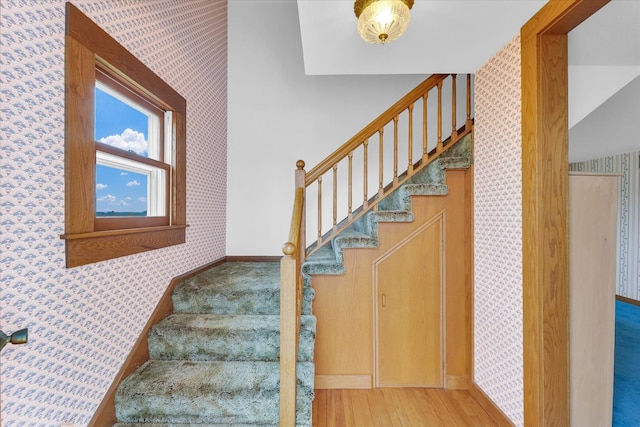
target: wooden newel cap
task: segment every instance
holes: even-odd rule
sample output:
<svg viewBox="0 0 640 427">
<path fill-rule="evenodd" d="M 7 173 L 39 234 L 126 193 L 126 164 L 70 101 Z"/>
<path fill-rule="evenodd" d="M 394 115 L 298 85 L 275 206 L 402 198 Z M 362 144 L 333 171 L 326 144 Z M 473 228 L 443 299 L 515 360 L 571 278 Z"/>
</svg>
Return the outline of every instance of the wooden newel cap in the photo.
<svg viewBox="0 0 640 427">
<path fill-rule="evenodd" d="M 296 247 L 293 243 L 289 242 L 286 242 L 283 246 L 282 251 L 284 254 L 289 256 L 293 255 L 296 251 Z"/>
<path fill-rule="evenodd" d="M 302 160 L 298 160 L 296 163 L 297 168 L 299 169 L 303 169 L 305 166 L 305 162 Z"/>
</svg>

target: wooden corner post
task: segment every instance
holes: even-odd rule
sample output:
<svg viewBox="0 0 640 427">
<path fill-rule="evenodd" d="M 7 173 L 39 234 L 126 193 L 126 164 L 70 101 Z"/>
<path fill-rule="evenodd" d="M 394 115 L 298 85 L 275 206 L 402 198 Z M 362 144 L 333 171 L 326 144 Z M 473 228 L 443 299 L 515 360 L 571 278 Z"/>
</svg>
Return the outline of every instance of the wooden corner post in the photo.
<svg viewBox="0 0 640 427">
<path fill-rule="evenodd" d="M 567 33 L 606 4 L 610 0 L 550 0 L 521 30 L 522 81 L 522 178 L 523 262 L 524 368 L 524 418 L 526 427 L 569 426 L 569 317 L 568 198 L 568 92 Z"/>
</svg>

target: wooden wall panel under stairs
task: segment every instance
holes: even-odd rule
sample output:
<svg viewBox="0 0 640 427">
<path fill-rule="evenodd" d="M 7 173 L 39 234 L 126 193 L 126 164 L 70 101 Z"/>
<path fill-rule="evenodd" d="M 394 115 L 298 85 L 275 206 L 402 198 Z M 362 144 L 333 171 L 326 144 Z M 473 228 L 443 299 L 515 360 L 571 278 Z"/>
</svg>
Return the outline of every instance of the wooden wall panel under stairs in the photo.
<svg viewBox="0 0 640 427">
<path fill-rule="evenodd" d="M 443 215 L 445 241 L 444 254 L 443 311 L 444 375 L 444 388 L 465 390 L 470 382 L 471 362 L 471 234 L 472 184 L 473 169 L 450 169 L 446 171 L 446 183 L 449 188 L 448 196 L 412 196 L 412 205 L 415 221 L 408 223 L 379 223 L 379 248 L 344 249 L 345 275 L 314 275 L 312 283 L 316 293 L 313 309 L 317 319 L 316 351 L 315 355 L 316 371 L 315 389 L 332 388 L 372 388 L 375 383 L 374 320 L 374 263 L 403 240 L 438 215 Z"/>
</svg>

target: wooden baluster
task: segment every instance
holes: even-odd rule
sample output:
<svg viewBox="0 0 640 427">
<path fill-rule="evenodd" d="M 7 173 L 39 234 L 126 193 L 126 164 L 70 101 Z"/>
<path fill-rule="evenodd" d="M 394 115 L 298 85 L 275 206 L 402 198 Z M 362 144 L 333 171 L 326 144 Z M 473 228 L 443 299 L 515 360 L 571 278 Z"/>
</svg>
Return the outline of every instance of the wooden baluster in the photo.
<svg viewBox="0 0 640 427">
<path fill-rule="evenodd" d="M 451 74 L 452 80 L 452 125 L 451 142 L 455 141 L 457 137 L 457 132 L 456 117 L 457 119 L 456 104 L 457 99 L 456 90 L 456 80 L 457 74 Z"/>
<path fill-rule="evenodd" d="M 443 148 L 442 139 L 442 81 L 439 81 L 437 85 L 438 91 L 438 117 L 437 140 L 437 153 L 441 153 Z"/>
<path fill-rule="evenodd" d="M 423 95 L 423 147 L 422 160 L 424 164 L 428 159 L 428 136 L 427 131 L 428 133 L 427 116 L 427 108 L 428 92 Z"/>
<path fill-rule="evenodd" d="M 383 145 L 383 138 L 384 128 L 380 128 L 379 131 L 379 185 L 378 194 L 380 199 L 384 193 L 383 184 L 383 160 L 384 156 Z"/>
<path fill-rule="evenodd" d="M 409 121 L 408 144 L 408 175 L 412 175 L 413 171 L 413 152 L 412 154 L 413 148 L 413 114 L 414 104 L 412 103 L 409 107 Z"/>
<path fill-rule="evenodd" d="M 364 193 L 363 206 L 364 208 L 368 207 L 368 145 L 369 141 L 368 139 L 364 141 L 364 156 L 363 154 L 364 162 L 364 174 L 363 181 Z"/>
<path fill-rule="evenodd" d="M 393 182 L 395 186 L 398 182 L 398 116 L 393 117 L 394 127 L 394 160 L 393 171 L 394 169 Z"/>
<path fill-rule="evenodd" d="M 317 241 L 318 247 L 322 242 L 322 176 L 321 176 L 319 177 L 318 178 L 318 237 Z"/>
<path fill-rule="evenodd" d="M 298 251 L 299 261 L 300 266 L 305 262 L 306 258 L 306 203 L 307 202 L 303 203 L 303 207 L 300 230 L 299 242 L 296 243 L 301 250 Z M 303 197 L 306 198 L 306 186 L 305 182 L 306 178 L 306 171 L 304 170 L 305 164 L 304 160 L 299 160 L 295 163 L 297 168 L 295 172 L 295 184 L 296 188 L 303 188 Z"/>
<path fill-rule="evenodd" d="M 353 152 L 348 153 L 348 217 L 349 223 L 352 219 L 352 168 Z"/>
<path fill-rule="evenodd" d="M 466 117 L 465 130 L 469 130 L 470 129 L 472 125 L 471 114 L 471 75 L 467 73 L 467 82 L 466 89 L 467 87 L 466 96 Z"/>
<path fill-rule="evenodd" d="M 337 164 L 333 166 L 333 233 L 335 234 L 337 230 L 337 171 L 338 169 Z"/>
</svg>

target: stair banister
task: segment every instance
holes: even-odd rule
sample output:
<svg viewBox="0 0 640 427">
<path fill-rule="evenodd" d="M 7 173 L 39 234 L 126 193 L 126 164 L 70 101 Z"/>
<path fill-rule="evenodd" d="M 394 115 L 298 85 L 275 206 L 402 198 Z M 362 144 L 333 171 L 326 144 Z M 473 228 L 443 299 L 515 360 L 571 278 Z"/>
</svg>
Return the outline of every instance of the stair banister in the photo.
<svg viewBox="0 0 640 427">
<path fill-rule="evenodd" d="M 322 246 L 369 210 L 378 210 L 378 205 L 385 197 L 436 158 L 445 150 L 445 145 L 452 144 L 471 131 L 471 76 L 466 74 L 466 121 L 461 129 L 457 129 L 457 99 L 456 74 L 433 74 L 365 127 L 305 175 L 305 186 L 309 187 L 315 183 L 317 195 L 317 240 L 307 251 L 307 256 L 311 255 Z M 353 157 L 356 150 L 363 155 L 363 174 L 362 178 L 364 193 L 362 206 L 354 208 L 352 203 Z M 430 153 L 428 148 L 427 103 L 429 93 L 432 89 L 437 93 L 435 127 L 435 147 Z M 400 116 L 406 113 L 408 123 L 406 147 L 402 146 L 407 153 L 408 160 L 404 172 L 399 171 L 399 141 Z M 423 113 L 417 120 L 422 120 L 422 153 L 414 158 L 414 106 L 421 101 Z M 375 164 L 369 165 L 369 141 L 377 135 L 378 147 L 372 146 L 373 156 L 377 155 L 378 179 L 377 193 L 368 195 L 369 183 L 369 172 L 375 173 Z M 329 199 L 333 202 L 332 210 L 328 205 L 324 214 L 333 214 L 332 226 L 326 227 L 323 221 L 323 181 L 332 180 L 333 197 Z M 337 183 L 339 174 L 338 167 L 347 162 L 348 174 L 345 185 L 348 195 L 339 201 Z M 443 121 L 447 115 L 443 110 L 444 83 L 451 93 L 451 123 L 445 127 Z M 393 156 L 385 160 L 385 128 L 388 124 L 392 131 Z M 338 204 L 347 208 L 338 215 Z M 345 220 L 338 223 L 338 217 L 344 213 Z M 443 135 L 444 129 L 451 129 L 451 134 Z M 390 172 L 392 177 L 384 175 Z M 385 167 L 390 168 L 387 173 Z M 311 208 L 315 211 L 316 205 Z"/>
<path fill-rule="evenodd" d="M 448 74 L 434 74 L 429 77 L 374 120 L 330 155 L 309 171 L 306 175 L 306 185 L 307 187 L 325 173 L 332 168 L 335 163 L 344 158 L 352 151 L 362 144 L 364 140 L 368 139 L 376 133 L 388 123 L 396 116 L 403 112 L 408 106 L 421 98 L 424 93 L 426 93 L 440 82 L 447 78 Z"/>
<path fill-rule="evenodd" d="M 305 180 L 304 161 L 298 160 L 295 175 L 295 197 L 288 241 L 283 246 L 283 252 L 284 256 L 281 260 L 280 319 L 280 427 L 290 427 L 296 425 L 296 384 L 297 380 L 296 367 L 297 360 L 303 285 L 301 270 L 306 255 L 305 242 L 305 201 Z"/>
<path fill-rule="evenodd" d="M 280 346 L 280 427 L 290 427 L 296 425 L 296 387 L 297 381 L 296 368 L 303 285 L 302 266 L 308 256 L 369 210 L 376 209 L 383 198 L 438 157 L 446 148 L 472 131 L 471 108 L 471 76 L 467 74 L 466 95 L 466 121 L 462 129 L 456 129 L 456 74 L 436 74 L 429 77 L 307 173 L 304 169 L 305 163 L 299 159 L 295 176 L 295 197 L 289 239 L 283 246 L 284 256 L 281 261 Z M 305 242 L 306 230 L 306 188 L 317 181 L 318 222 L 318 241 L 308 249 Z M 323 175 L 332 170 L 332 187 L 333 193 L 332 226 L 330 232 L 323 236 L 322 217 L 322 187 Z M 408 163 L 406 172 L 398 173 L 398 118 L 404 111 L 408 112 Z M 383 169 L 384 127 L 392 121 L 394 126 L 393 175 L 391 182 L 385 186 Z M 345 158 L 348 163 L 346 218 L 338 224 L 337 218 L 337 193 L 338 165 Z M 353 209 L 353 154 L 361 146 L 363 154 L 363 201 L 360 207 Z M 368 195 L 369 151 L 369 142 L 377 133 L 379 141 L 378 164 L 379 170 L 379 186 L 375 195 Z M 437 88 L 437 139 L 435 149 L 429 153 L 428 146 L 427 104 L 429 92 Z M 452 133 L 443 142 L 442 133 L 443 126 L 442 95 L 443 83 L 451 77 L 452 97 Z M 422 152 L 415 163 L 413 157 L 413 114 L 414 104 L 422 99 Z"/>
</svg>

